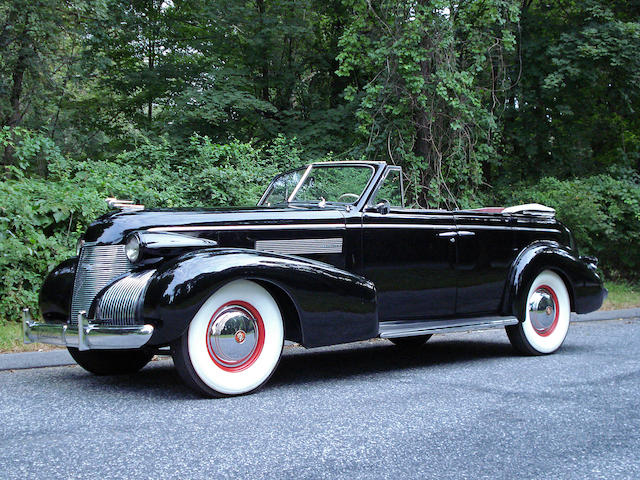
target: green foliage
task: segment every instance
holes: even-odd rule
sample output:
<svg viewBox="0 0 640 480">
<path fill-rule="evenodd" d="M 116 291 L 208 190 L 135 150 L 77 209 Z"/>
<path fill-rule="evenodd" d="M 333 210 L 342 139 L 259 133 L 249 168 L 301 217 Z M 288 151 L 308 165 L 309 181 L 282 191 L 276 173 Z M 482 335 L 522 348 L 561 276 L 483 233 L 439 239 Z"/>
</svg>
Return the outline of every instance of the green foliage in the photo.
<svg viewBox="0 0 640 480">
<path fill-rule="evenodd" d="M 270 160 L 263 160 L 264 155 L 262 151 L 254 148 L 251 144 L 241 143 L 237 140 L 225 145 L 214 144 L 206 137 L 193 136 L 191 140 L 193 154 L 183 167 L 180 173 L 180 177 L 185 178 L 183 192 L 184 197 L 192 204 L 217 205 L 223 206 L 256 204 L 272 177 L 276 175 L 277 170 Z"/>
<path fill-rule="evenodd" d="M 599 258 L 601 267 L 609 274 L 617 277 L 620 273 L 637 278 L 637 273 L 640 269 L 640 245 L 637 241 L 640 234 L 640 178 L 632 174 L 613 176 L 606 174 L 571 180 L 560 180 L 551 177 L 545 178 L 533 186 L 518 185 L 503 193 L 507 204 L 514 204 L 536 202 L 551 206 L 557 210 L 557 216 L 574 234 L 581 253 L 594 255 Z"/>
<path fill-rule="evenodd" d="M 620 0 L 596 0 L 552 2 L 501 0 L 453 2 L 442 0 L 293 0 L 55 1 L 0 0 L 0 248 L 0 315 L 15 315 L 18 303 L 32 303 L 45 270 L 69 253 L 79 232 L 106 208 L 102 198 L 109 195 L 131 198 L 152 206 L 231 205 L 255 202 L 269 176 L 319 158 L 380 158 L 404 167 L 407 205 L 469 207 L 508 198 L 509 203 L 532 200 L 556 205 L 561 217 L 573 228 L 583 249 L 601 257 L 604 268 L 628 275 L 636 273 L 639 253 L 631 240 L 638 231 L 636 174 L 640 171 L 640 3 Z"/>
<path fill-rule="evenodd" d="M 12 175 L 36 174 L 40 172 L 46 172 L 50 162 L 60 163 L 64 163 L 64 159 L 59 148 L 51 138 L 21 127 L 12 128 L 8 126 L 4 126 L 0 132 L 0 146 L 3 150 L 10 149 L 15 165 L 9 164 L 6 167 L 6 174 Z"/>
<path fill-rule="evenodd" d="M 504 127 L 504 162 L 500 170 L 495 169 L 493 174 L 507 180 L 532 182 L 543 176 L 566 178 L 596 174 L 612 166 L 620 166 L 637 170 L 640 159 L 640 124 L 637 113 L 640 106 L 640 57 L 636 54 L 640 48 L 640 6 L 637 2 L 589 0 L 564 2 L 528 2 L 529 6 L 522 12 L 521 75 L 508 105 Z"/>
<path fill-rule="evenodd" d="M 175 207 L 247 205 L 255 204 L 277 170 L 274 155 L 282 155 L 282 159 L 299 160 L 300 151 L 282 137 L 269 149 L 265 150 L 235 140 L 227 144 L 216 144 L 206 137 L 193 136 L 187 149 L 179 154 L 166 142 L 143 141 L 135 150 L 124 151 L 111 161 L 69 161 L 47 138 L 32 132 L 20 131 L 22 141 L 14 142 L 16 158 L 22 159 L 13 170 L 13 177 L 0 183 L 0 318 L 18 318 L 21 306 L 36 308 L 37 292 L 48 271 L 62 260 L 73 255 L 76 240 L 91 221 L 108 210 L 104 198 L 111 196 L 133 199 L 150 207 Z M 51 148 L 46 151 L 49 174 L 47 178 L 29 175 L 30 169 L 42 156 L 42 144 Z"/>
<path fill-rule="evenodd" d="M 410 177 L 415 175 L 417 181 L 408 183 L 415 190 L 412 195 L 419 204 L 434 206 L 467 205 L 482 181 L 482 166 L 496 156 L 496 103 L 509 81 L 501 76 L 504 52 L 514 52 L 514 32 L 519 10 L 515 2 L 499 0 L 455 4 L 437 0 L 420 2 L 390 0 L 373 3 L 363 0 L 353 0 L 346 3 L 352 8 L 352 19 L 340 40 L 340 75 L 362 72 L 369 81 L 347 87 L 345 93 L 350 100 L 358 104 L 357 117 L 359 131 L 367 145 L 365 152 L 368 156 L 403 165 Z"/>
<path fill-rule="evenodd" d="M 342 82 L 336 75 L 337 38 L 344 22 L 344 9 L 340 3 L 315 0 L 286 0 L 241 2 L 228 0 L 171 2 L 106 0 L 106 8 L 100 9 L 86 20 L 87 37 L 81 63 L 85 70 L 92 73 L 90 88 L 76 97 L 70 106 L 81 109 L 74 123 L 87 130 L 96 129 L 107 133 L 110 148 L 120 148 L 119 141 L 130 142 L 132 130 L 168 136 L 172 144 L 184 146 L 194 132 L 221 144 L 235 138 L 245 142 L 257 140 L 266 145 L 284 131 L 289 138 L 296 137 L 314 156 L 322 156 L 332 150 L 346 150 L 354 137 L 345 134 L 344 128 L 353 121 L 342 95 Z"/>
</svg>

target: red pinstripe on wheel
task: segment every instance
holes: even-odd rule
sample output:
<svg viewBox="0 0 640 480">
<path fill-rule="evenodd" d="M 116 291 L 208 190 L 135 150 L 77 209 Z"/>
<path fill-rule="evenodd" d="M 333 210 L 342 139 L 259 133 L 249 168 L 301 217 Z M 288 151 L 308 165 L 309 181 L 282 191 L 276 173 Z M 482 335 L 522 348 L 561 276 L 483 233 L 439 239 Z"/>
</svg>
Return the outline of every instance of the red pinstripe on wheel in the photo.
<svg viewBox="0 0 640 480">
<path fill-rule="evenodd" d="M 555 314 L 554 319 L 552 323 L 548 328 L 544 329 L 539 329 L 532 323 L 533 328 L 538 335 L 545 337 L 551 335 L 555 329 L 558 323 L 560 306 L 558 300 L 557 296 L 555 292 L 550 286 L 546 285 L 541 285 L 535 289 L 538 290 L 543 290 L 551 296 L 552 298 L 555 310 Z"/>
<path fill-rule="evenodd" d="M 226 303 L 218 308 L 211 318 L 206 329 L 207 334 L 205 339 L 207 350 L 212 361 L 221 369 L 230 372 L 240 372 L 250 367 L 259 357 L 263 349 L 265 338 L 265 329 L 263 320 L 257 309 L 247 302 L 239 300 L 235 300 Z M 213 324 L 217 319 L 220 313 L 228 309 L 230 307 L 239 307 L 245 310 L 252 316 L 256 323 L 257 331 L 257 342 L 255 347 L 248 356 L 233 361 L 225 360 L 219 357 L 211 346 L 209 339 L 209 333 Z M 246 333 L 239 329 L 234 336 L 236 342 L 241 343 L 244 341 Z"/>
</svg>

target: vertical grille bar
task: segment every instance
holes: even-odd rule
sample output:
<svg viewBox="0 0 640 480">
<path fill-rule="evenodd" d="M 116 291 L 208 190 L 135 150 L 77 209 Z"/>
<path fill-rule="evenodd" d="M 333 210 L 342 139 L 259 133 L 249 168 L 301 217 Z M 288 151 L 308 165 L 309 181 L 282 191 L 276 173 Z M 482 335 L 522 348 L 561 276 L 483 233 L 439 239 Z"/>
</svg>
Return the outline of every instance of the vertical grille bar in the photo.
<svg viewBox="0 0 640 480">
<path fill-rule="evenodd" d="M 70 324 L 77 324 L 77 316 L 80 310 L 89 311 L 91 304 L 97 293 L 101 290 L 116 277 L 128 272 L 132 269 L 132 264 L 125 255 L 125 245 L 109 245 L 101 246 L 86 244 L 81 251 L 75 278 L 70 320 Z"/>
</svg>

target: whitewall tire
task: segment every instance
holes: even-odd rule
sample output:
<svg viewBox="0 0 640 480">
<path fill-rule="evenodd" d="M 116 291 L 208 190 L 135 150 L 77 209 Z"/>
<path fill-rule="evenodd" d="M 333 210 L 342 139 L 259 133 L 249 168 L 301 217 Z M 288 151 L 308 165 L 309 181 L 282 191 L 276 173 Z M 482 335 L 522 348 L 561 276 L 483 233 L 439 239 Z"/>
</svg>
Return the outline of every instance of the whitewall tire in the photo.
<svg viewBox="0 0 640 480">
<path fill-rule="evenodd" d="M 284 341 L 283 319 L 276 302 L 266 289 L 254 282 L 243 280 L 238 280 L 225 285 L 208 298 L 193 318 L 186 332 L 172 347 L 174 362 L 181 377 L 190 387 L 207 396 L 219 396 L 244 394 L 256 390 L 268 380 L 277 367 L 282 352 Z"/>
<path fill-rule="evenodd" d="M 540 273 L 530 285 L 524 307 L 524 320 L 518 324 L 506 328 L 509 339 L 516 350 L 522 353 L 530 355 L 540 355 L 552 353 L 559 349 L 565 339 L 569 328 L 571 309 L 569 293 L 565 284 L 561 277 L 553 271 L 545 270 Z"/>
</svg>

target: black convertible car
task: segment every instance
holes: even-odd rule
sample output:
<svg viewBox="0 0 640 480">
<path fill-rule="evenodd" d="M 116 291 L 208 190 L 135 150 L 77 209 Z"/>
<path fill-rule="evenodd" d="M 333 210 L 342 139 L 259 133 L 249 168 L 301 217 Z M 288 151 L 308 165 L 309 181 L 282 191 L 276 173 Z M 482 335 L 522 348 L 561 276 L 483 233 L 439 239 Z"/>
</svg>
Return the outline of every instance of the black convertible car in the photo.
<svg viewBox="0 0 640 480">
<path fill-rule="evenodd" d="M 285 339 L 312 347 L 383 337 L 400 346 L 419 346 L 435 333 L 505 327 L 510 341 L 518 352 L 532 355 L 554 353 L 567 336 L 571 312 L 585 313 L 598 309 L 606 295 L 593 258 L 580 257 L 570 231 L 556 220 L 553 209 L 536 204 L 513 207 L 449 211 L 405 208 L 401 169 L 382 162 L 332 162 L 314 164 L 275 177 L 256 207 L 241 208 L 145 211 L 143 206 L 111 199 L 112 205 L 120 209 L 92 222 L 78 245 L 78 256 L 63 262 L 49 274 L 40 292 L 41 321 L 34 321 L 26 309 L 23 318 L 25 342 L 38 341 L 66 346 L 76 361 L 87 370 L 100 375 L 132 372 L 141 368 L 157 353 L 170 353 L 184 382 L 203 394 L 212 396 L 244 394 L 264 385 L 277 366 Z"/>
</svg>

